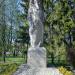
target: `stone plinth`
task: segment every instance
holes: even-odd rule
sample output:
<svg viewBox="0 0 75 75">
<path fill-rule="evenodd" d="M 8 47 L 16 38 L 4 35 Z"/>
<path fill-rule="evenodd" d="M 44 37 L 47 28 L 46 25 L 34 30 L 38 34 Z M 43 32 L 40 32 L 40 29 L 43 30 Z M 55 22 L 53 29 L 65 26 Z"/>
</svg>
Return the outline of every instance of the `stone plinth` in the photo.
<svg viewBox="0 0 75 75">
<path fill-rule="evenodd" d="M 15 71 L 17 72 L 12 75 L 64 75 L 60 73 L 58 69 L 54 68 L 31 68 L 27 65 L 23 65 L 23 67 L 22 65 L 18 71 Z"/>
<path fill-rule="evenodd" d="M 29 66 L 38 68 L 39 66 L 39 68 L 46 67 L 46 49 L 43 47 L 37 47 L 33 48 L 29 48 L 28 53 L 28 58 L 27 63 Z"/>
</svg>

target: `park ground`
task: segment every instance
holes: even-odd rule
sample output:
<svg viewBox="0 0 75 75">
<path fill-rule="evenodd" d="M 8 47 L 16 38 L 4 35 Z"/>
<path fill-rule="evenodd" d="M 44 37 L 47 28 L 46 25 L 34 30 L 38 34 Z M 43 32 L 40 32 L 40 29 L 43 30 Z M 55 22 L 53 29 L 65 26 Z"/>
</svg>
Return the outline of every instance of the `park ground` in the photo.
<svg viewBox="0 0 75 75">
<path fill-rule="evenodd" d="M 5 64 L 2 60 L 2 57 L 0 57 L 0 75 L 11 75 L 16 72 L 19 68 L 19 66 L 26 63 L 25 60 L 25 58 L 21 57 L 6 57 L 6 61 Z M 64 75 L 73 75 L 73 73 L 69 68 L 68 66 L 67 68 L 65 64 L 59 64 L 55 63 L 57 64 L 49 64 L 50 66 L 48 67 L 52 68 L 53 66 L 59 70 L 61 74 L 62 73 Z"/>
</svg>

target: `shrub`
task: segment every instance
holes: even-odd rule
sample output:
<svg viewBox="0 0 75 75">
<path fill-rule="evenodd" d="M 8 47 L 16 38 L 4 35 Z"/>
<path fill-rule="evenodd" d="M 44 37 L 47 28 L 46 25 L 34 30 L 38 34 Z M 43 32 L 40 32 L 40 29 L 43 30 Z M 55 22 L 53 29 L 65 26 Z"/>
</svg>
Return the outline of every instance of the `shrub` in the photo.
<svg viewBox="0 0 75 75">
<path fill-rule="evenodd" d="M 64 75 L 73 75 L 73 73 L 72 72 L 67 70 L 67 69 L 63 67 L 60 67 L 58 68 L 61 74 L 62 73 Z"/>
<path fill-rule="evenodd" d="M 0 65 L 1 68 L 2 66 L 2 72 L 1 70 L 0 75 L 11 75 L 15 72 L 18 67 L 18 65 L 14 63 L 10 64 L 4 64 Z"/>
</svg>

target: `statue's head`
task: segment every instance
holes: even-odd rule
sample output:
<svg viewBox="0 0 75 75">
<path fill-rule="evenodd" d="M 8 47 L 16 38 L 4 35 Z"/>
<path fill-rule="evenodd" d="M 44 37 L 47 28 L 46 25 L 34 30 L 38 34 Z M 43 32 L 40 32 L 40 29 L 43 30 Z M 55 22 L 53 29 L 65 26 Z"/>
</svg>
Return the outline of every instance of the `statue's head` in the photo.
<svg viewBox="0 0 75 75">
<path fill-rule="evenodd" d="M 43 0 L 29 0 L 29 2 L 30 4 L 35 6 L 36 7 L 40 7 L 40 9 L 43 5 Z"/>
</svg>

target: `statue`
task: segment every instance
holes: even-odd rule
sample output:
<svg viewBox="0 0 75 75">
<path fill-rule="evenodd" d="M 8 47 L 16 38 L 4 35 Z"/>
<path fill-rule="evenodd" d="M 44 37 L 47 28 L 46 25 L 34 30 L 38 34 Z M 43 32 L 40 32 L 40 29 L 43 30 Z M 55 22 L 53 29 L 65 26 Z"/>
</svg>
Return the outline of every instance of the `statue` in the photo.
<svg viewBox="0 0 75 75">
<path fill-rule="evenodd" d="M 44 19 L 43 16 L 44 18 L 43 9 L 42 5 L 43 6 L 42 4 L 42 0 L 30 0 L 29 4 L 30 2 L 29 7 L 28 13 L 29 27 L 29 31 L 30 39 L 31 47 L 38 47 L 42 45 L 43 41 L 43 34 L 44 30 L 43 32 L 44 27 L 43 29 L 43 23 Z"/>
<path fill-rule="evenodd" d="M 43 25 L 44 19 L 43 4 L 43 0 L 29 0 L 30 2 L 29 3 L 28 18 L 29 24 L 29 28 L 30 42 L 31 46 L 28 50 L 28 57 L 27 64 L 32 67 L 37 67 L 35 68 L 40 67 L 46 67 L 46 50 L 43 46 L 42 48 L 43 38 L 44 29 Z"/>
</svg>

